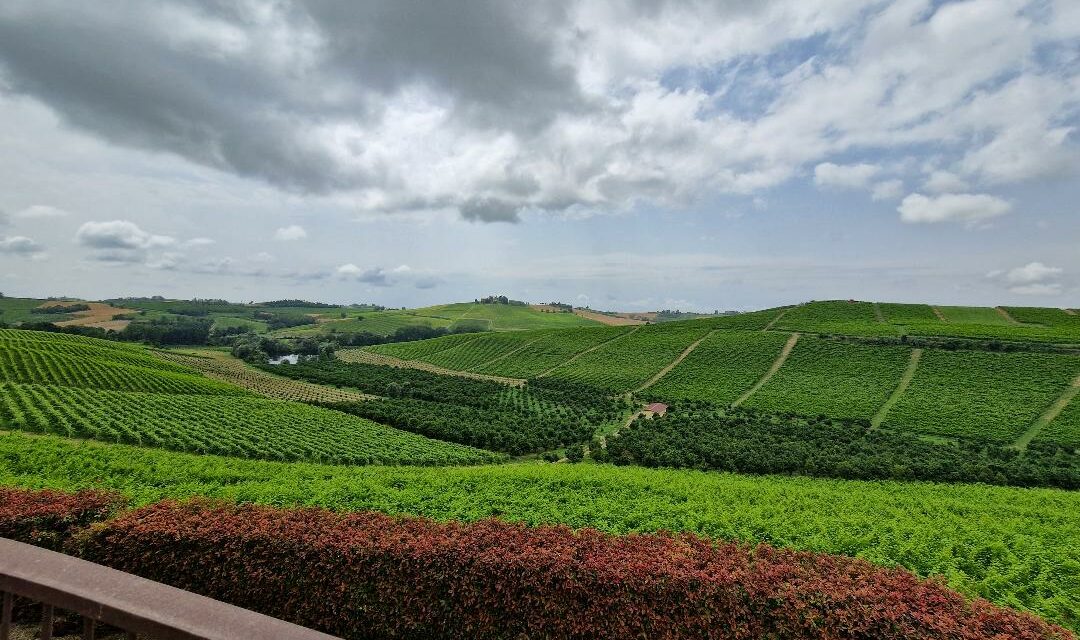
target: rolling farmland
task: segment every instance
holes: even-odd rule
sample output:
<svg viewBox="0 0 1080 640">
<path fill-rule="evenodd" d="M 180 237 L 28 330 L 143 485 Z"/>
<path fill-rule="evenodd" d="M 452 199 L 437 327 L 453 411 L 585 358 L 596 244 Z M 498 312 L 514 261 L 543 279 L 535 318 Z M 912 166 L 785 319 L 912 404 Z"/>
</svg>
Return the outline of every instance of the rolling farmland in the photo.
<svg viewBox="0 0 1080 640">
<path fill-rule="evenodd" d="M 714 332 L 708 336 L 683 362 L 643 393 L 648 396 L 666 400 L 703 400 L 724 405 L 731 403 L 763 376 L 778 355 L 788 337 L 781 333 Z"/>
</svg>

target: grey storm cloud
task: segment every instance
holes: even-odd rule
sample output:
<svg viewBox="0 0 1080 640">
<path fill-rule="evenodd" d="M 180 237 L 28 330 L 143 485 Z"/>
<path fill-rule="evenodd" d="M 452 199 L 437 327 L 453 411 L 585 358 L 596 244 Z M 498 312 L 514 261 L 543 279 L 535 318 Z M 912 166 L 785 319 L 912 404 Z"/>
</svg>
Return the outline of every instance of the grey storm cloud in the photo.
<svg viewBox="0 0 1080 640">
<path fill-rule="evenodd" d="M 512 131 L 534 131 L 560 111 L 582 107 L 570 66 L 554 63 L 550 43 L 537 37 L 544 25 L 560 19 L 558 11 L 491 0 L 461 3 L 431 3 L 409 0 L 354 2 L 229 3 L 208 1 L 199 3 L 122 1 L 105 6 L 47 0 L 13 1 L 0 8 L 0 75 L 12 91 L 34 96 L 52 107 L 69 122 L 119 144 L 175 153 L 192 161 L 301 192 L 321 193 L 383 185 L 387 170 L 377 162 L 362 167 L 350 163 L 321 136 L 336 123 L 361 132 L 345 146 L 359 155 L 367 150 L 362 131 L 381 117 L 385 99 L 408 86 L 427 86 L 452 107 L 453 120 Z"/>
</svg>

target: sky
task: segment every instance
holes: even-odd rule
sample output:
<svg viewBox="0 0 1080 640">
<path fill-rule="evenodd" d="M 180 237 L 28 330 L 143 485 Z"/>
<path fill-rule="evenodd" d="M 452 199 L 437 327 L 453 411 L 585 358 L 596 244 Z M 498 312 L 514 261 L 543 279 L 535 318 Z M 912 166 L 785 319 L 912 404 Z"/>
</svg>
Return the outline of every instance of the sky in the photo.
<svg viewBox="0 0 1080 640">
<path fill-rule="evenodd" d="M 611 310 L 745 310 L 818 299 L 1080 307 L 1080 3 L 1075 0 L 773 0 L 524 2 L 500 0 L 435 3 L 413 0 L 114 0 L 107 3 L 7 0 L 0 4 L 0 290 L 6 295 L 98 298 L 140 295 L 261 300 L 288 298 L 412 307 L 500 294 L 535 302 L 559 301 Z"/>
</svg>

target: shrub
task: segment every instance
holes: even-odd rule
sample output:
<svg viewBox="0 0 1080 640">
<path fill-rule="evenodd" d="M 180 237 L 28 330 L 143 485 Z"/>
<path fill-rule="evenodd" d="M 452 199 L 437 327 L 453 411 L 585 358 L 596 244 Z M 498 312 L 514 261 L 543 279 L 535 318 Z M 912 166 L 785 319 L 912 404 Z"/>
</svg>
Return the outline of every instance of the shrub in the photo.
<svg viewBox="0 0 1080 640">
<path fill-rule="evenodd" d="M 878 568 L 858 559 L 714 541 L 687 534 L 608 535 L 588 528 L 575 533 L 567 527 L 535 527 L 490 520 L 467 524 L 368 513 L 340 514 L 318 509 L 282 510 L 196 501 L 188 503 L 163 502 L 119 517 L 84 538 L 81 551 L 88 559 L 347 638 L 507 638 L 530 637 L 589 638 L 1025 638 L 1072 638 L 1068 632 L 1025 613 L 999 608 L 983 600 L 970 601 L 936 581 L 920 579 L 903 570 Z"/>
<path fill-rule="evenodd" d="M 70 493 L 51 490 L 37 491 L 0 487 L 0 537 L 9 538 L 54 550 L 61 550 L 69 539 L 80 530 L 95 522 L 104 520 L 124 502 L 117 494 L 92 490 Z"/>
</svg>

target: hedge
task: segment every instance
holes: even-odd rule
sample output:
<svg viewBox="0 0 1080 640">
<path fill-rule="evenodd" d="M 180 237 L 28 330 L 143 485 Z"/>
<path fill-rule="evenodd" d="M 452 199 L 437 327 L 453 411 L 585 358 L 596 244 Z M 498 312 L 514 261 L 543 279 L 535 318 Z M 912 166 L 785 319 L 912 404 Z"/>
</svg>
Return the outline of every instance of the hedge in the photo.
<svg viewBox="0 0 1080 640">
<path fill-rule="evenodd" d="M 129 512 L 93 529 L 80 540 L 80 553 L 88 559 L 346 638 L 897 638 L 1014 639 L 1074 638 L 1069 632 L 1031 615 L 995 606 L 984 600 L 968 600 L 937 581 L 919 579 L 905 570 L 880 568 L 859 559 L 715 541 L 687 534 L 637 534 L 615 536 L 588 529 L 575 532 L 563 526 L 530 527 L 493 520 L 467 524 L 371 513 L 340 514 L 315 508 L 285 510 L 197 501 L 182 503 L 167 501 Z"/>
<path fill-rule="evenodd" d="M 102 491 L 90 490 L 72 493 L 49 490 L 29 490 L 0 487 L 0 536 L 58 551 L 62 550 L 72 536 L 92 523 L 104 520 L 124 502 L 117 494 Z"/>
</svg>

